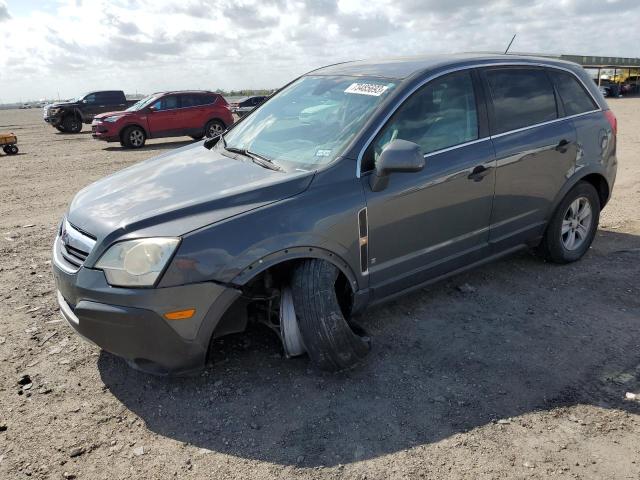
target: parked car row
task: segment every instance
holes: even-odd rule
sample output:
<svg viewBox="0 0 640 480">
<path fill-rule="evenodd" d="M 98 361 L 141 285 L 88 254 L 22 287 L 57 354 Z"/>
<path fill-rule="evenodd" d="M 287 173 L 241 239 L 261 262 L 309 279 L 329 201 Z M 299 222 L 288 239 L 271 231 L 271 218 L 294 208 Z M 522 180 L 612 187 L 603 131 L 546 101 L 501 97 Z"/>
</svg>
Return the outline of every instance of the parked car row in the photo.
<svg viewBox="0 0 640 480">
<path fill-rule="evenodd" d="M 138 101 L 127 100 L 123 91 L 113 90 L 91 92 L 70 101 L 55 103 L 44 107 L 44 120 L 62 133 L 79 133 L 82 129 L 83 124 L 91 124 L 93 138 L 109 142 L 118 142 L 127 148 L 139 148 L 145 145 L 146 139 L 182 136 L 190 136 L 195 139 L 214 136 L 223 132 L 234 123 L 233 112 L 242 117 L 262 103 L 267 97 L 262 96 L 248 97 L 230 107 L 222 95 L 208 91 L 180 91 L 158 92 Z"/>
</svg>

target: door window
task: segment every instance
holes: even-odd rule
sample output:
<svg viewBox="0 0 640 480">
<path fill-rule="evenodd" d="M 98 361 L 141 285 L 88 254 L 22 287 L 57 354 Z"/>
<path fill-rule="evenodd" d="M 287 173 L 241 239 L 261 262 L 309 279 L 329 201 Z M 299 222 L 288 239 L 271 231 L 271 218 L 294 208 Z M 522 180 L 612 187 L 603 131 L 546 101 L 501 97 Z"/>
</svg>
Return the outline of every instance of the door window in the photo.
<svg viewBox="0 0 640 480">
<path fill-rule="evenodd" d="M 562 101 L 566 115 L 569 116 L 593 111 L 598 109 L 592 98 L 585 89 L 579 82 L 574 75 L 567 72 L 551 69 L 549 73 L 555 84 Z"/>
<path fill-rule="evenodd" d="M 175 109 L 179 107 L 178 102 L 178 96 L 174 95 L 170 95 L 162 98 L 156 101 L 153 105 L 156 111 L 160 111 L 172 109 Z"/>
<path fill-rule="evenodd" d="M 558 118 L 557 108 L 552 84 L 544 70 L 528 68 L 505 68 L 486 71 L 486 77 L 490 88 L 494 112 L 493 134 L 498 134 L 553 120 Z"/>
<path fill-rule="evenodd" d="M 91 95 L 87 95 L 84 99 L 88 104 L 92 104 L 96 103 L 96 94 L 89 94 Z"/>
<path fill-rule="evenodd" d="M 466 71 L 448 75 L 435 79 L 418 91 L 402 104 L 376 138 L 369 150 L 363 171 L 373 169 L 375 162 L 380 154 L 391 141 L 398 139 L 410 141 L 420 145 L 422 152 L 426 154 L 479 139 L 477 106 L 470 71 Z"/>
</svg>

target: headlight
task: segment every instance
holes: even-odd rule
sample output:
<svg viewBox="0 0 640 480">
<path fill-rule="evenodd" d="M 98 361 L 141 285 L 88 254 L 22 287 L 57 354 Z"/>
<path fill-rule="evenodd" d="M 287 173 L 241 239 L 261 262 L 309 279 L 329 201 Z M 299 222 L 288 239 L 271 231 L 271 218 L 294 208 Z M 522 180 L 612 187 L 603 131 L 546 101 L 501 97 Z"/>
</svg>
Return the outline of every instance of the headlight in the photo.
<svg viewBox="0 0 640 480">
<path fill-rule="evenodd" d="M 55 115 L 59 110 L 59 108 L 50 108 L 47 110 L 50 115 Z"/>
<path fill-rule="evenodd" d="M 148 238 L 120 242 L 113 245 L 105 252 L 94 267 L 103 270 L 108 283 L 113 286 L 130 287 L 152 287 L 167 264 L 180 240 L 176 238 Z"/>
<path fill-rule="evenodd" d="M 122 115 L 116 115 L 114 116 L 110 116 L 102 119 L 102 121 L 111 123 L 115 122 L 121 118 L 122 118 Z"/>
</svg>

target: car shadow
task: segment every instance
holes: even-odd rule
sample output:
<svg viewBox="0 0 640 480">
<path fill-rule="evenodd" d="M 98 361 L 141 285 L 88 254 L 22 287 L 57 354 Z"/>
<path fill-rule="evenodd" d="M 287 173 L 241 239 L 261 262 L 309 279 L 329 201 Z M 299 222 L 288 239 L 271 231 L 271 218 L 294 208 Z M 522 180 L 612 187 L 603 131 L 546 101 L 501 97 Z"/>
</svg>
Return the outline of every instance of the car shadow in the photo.
<svg viewBox="0 0 640 480">
<path fill-rule="evenodd" d="M 194 378 L 157 378 L 129 369 L 123 360 L 103 352 L 98 359 L 99 372 L 107 388 L 157 434 L 217 452 L 285 465 L 330 466 L 372 458 L 430 443 L 502 419 L 568 405 L 585 404 L 640 413 L 640 404 L 623 401 L 625 391 L 640 391 L 640 302 L 637 289 L 640 284 L 640 236 L 600 231 L 591 251 L 581 262 L 564 266 L 551 265 L 525 252 L 421 290 L 366 312 L 359 321 L 373 337 L 373 348 L 365 363 L 349 371 L 335 374 L 322 373 L 311 368 L 306 357 L 284 360 L 277 337 L 265 327 L 255 326 L 247 332 L 214 342 L 213 366 Z"/>
<path fill-rule="evenodd" d="M 197 140 L 190 139 L 190 140 L 171 141 L 167 142 L 157 143 L 148 143 L 143 147 L 139 149 L 135 149 L 136 151 L 160 151 L 164 150 L 175 149 L 188 145 L 197 141 Z M 133 151 L 134 149 L 130 149 L 119 145 L 117 146 L 110 146 L 102 149 L 105 151 Z"/>
</svg>

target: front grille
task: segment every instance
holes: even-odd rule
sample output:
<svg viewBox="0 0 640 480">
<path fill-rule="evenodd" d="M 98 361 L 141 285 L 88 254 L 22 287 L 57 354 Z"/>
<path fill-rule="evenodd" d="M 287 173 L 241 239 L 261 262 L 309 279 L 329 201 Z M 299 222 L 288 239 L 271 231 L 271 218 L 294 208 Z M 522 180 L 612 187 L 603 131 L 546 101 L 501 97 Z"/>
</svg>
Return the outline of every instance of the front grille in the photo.
<svg viewBox="0 0 640 480">
<path fill-rule="evenodd" d="M 91 252 L 96 242 L 96 238 L 72 225 L 65 218 L 61 225 L 58 240 L 60 244 L 60 253 L 63 259 L 77 270 L 81 267 L 88 256 Z"/>
</svg>

